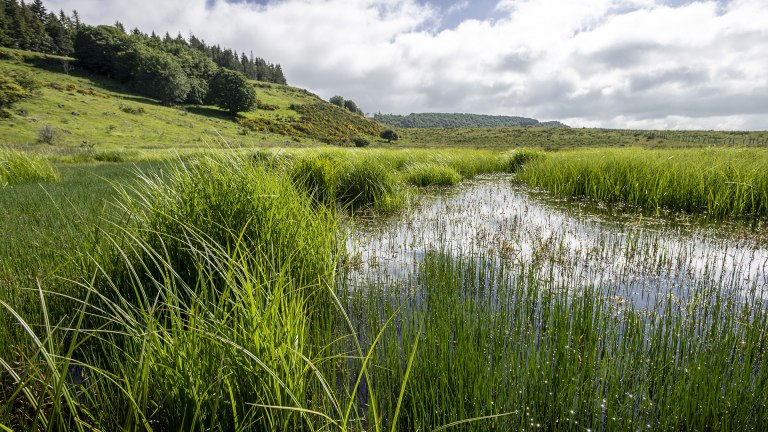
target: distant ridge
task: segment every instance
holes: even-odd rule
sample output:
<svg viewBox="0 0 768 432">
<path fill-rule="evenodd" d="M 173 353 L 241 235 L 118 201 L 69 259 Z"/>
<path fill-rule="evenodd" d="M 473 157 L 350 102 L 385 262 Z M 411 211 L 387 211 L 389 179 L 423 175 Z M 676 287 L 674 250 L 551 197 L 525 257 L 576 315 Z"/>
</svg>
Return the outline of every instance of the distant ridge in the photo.
<svg viewBox="0 0 768 432">
<path fill-rule="evenodd" d="M 373 118 L 377 122 L 387 126 L 403 128 L 461 128 L 484 127 L 519 127 L 523 126 L 534 127 L 570 127 L 558 121 L 539 122 L 535 119 L 511 116 L 452 113 L 412 113 L 406 116 L 376 113 Z"/>
</svg>

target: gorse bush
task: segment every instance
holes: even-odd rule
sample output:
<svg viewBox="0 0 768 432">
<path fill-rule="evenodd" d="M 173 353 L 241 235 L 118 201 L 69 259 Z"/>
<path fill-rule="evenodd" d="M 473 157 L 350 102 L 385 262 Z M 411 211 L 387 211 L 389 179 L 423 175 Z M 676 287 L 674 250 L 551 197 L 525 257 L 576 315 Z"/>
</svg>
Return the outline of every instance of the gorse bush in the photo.
<svg viewBox="0 0 768 432">
<path fill-rule="evenodd" d="M 545 158 L 534 160 L 524 166 L 517 176 L 517 180 L 533 187 L 540 187 L 558 195 L 569 196 L 583 196 L 609 202 L 620 202 L 656 209 L 662 207 L 696 213 L 705 211 L 714 216 L 757 214 L 768 214 L 768 152 L 761 150 L 711 148 L 703 150 L 653 150 L 639 151 L 635 149 L 570 152 L 549 155 Z"/>
<path fill-rule="evenodd" d="M 31 72 L 23 69 L 7 68 L 4 67 L 0 69 L 0 108 L 7 108 L 19 101 L 32 95 L 33 91 L 40 87 L 40 84 Z"/>
<path fill-rule="evenodd" d="M 14 184 L 32 181 L 53 181 L 59 179 L 59 173 L 47 160 L 39 156 L 14 150 L 7 148 L 0 147 L 0 186 L 8 184 Z"/>
</svg>

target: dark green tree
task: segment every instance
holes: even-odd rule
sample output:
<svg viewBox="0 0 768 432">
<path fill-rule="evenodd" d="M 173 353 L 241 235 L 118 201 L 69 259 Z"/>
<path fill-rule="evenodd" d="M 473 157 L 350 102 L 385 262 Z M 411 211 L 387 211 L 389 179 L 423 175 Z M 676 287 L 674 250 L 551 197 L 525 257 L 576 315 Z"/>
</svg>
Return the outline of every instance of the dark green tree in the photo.
<svg viewBox="0 0 768 432">
<path fill-rule="evenodd" d="M 73 48 L 70 33 L 65 24 L 53 13 L 49 13 L 48 17 L 45 22 L 45 27 L 48 38 L 44 41 L 44 45 L 50 45 L 49 49 L 47 48 L 46 52 L 59 55 L 67 56 L 72 52 Z"/>
<path fill-rule="evenodd" d="M 11 25 L 10 20 L 6 11 L 6 6 L 5 2 L 0 3 L 0 46 L 12 46 L 13 42 L 11 35 Z"/>
<path fill-rule="evenodd" d="M 371 140 L 368 136 L 364 135 L 361 134 L 354 137 L 352 141 L 356 147 L 366 147 L 370 145 L 371 144 Z"/>
<path fill-rule="evenodd" d="M 109 75 L 113 73 L 114 62 L 118 54 L 125 49 L 128 41 L 127 37 L 114 27 L 101 25 L 96 27 L 82 25 L 77 32 L 74 43 L 74 56 L 81 67 L 96 73 L 104 75 Z"/>
<path fill-rule="evenodd" d="M 342 96 L 337 95 L 330 98 L 329 101 L 330 103 L 342 108 L 344 108 L 344 104 L 345 100 Z"/>
<path fill-rule="evenodd" d="M 255 105 L 257 100 L 255 91 L 253 87 L 242 73 L 223 68 L 219 68 L 211 79 L 209 91 L 209 101 L 213 104 L 228 111 L 231 115 L 235 115 L 239 112 L 252 110 Z"/>
<path fill-rule="evenodd" d="M 398 140 L 399 136 L 396 131 L 395 131 L 391 129 L 385 129 L 380 132 L 380 136 L 382 139 L 386 139 L 390 143 L 394 140 Z"/>
<path fill-rule="evenodd" d="M 30 10 L 41 22 L 45 23 L 47 18 L 48 13 L 41 0 L 35 0 L 28 6 Z"/>
<path fill-rule="evenodd" d="M 357 109 L 358 110 L 356 103 L 351 100 L 345 100 L 344 103 L 344 108 L 353 113 L 357 113 Z"/>
<path fill-rule="evenodd" d="M 75 31 L 77 32 L 79 29 L 82 23 L 79 14 L 76 10 L 73 10 L 71 18 L 72 23 Z"/>
<path fill-rule="evenodd" d="M 142 94 L 159 99 L 162 104 L 169 105 L 184 101 L 190 91 L 190 83 L 180 64 L 175 57 L 162 51 L 152 49 L 141 44 L 134 44 L 130 50 L 120 55 L 121 63 L 132 66 L 130 85 Z M 124 79 L 126 74 L 123 68 L 121 75 Z"/>
<path fill-rule="evenodd" d="M 29 49 L 31 42 L 31 36 L 30 31 L 27 26 L 27 22 L 24 11 L 29 11 L 23 5 L 19 5 L 15 0 L 5 0 L 6 12 L 9 25 L 9 33 L 11 41 L 11 47 L 22 49 Z"/>
</svg>

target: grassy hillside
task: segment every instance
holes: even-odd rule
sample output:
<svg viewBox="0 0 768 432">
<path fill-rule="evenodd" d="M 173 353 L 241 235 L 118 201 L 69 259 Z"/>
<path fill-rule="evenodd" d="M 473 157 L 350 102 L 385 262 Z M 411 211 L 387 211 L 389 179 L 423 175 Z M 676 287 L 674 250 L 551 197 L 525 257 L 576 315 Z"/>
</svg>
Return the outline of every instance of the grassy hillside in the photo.
<svg viewBox="0 0 768 432">
<path fill-rule="evenodd" d="M 711 146 L 758 146 L 765 147 L 768 140 L 768 132 L 762 131 L 747 132 L 739 131 L 636 131 L 584 128 L 520 127 L 491 127 L 487 128 L 433 128 L 415 129 L 395 128 L 400 137 L 397 145 L 411 147 L 465 147 L 507 149 L 511 147 L 539 147 L 550 150 L 608 147 L 679 148 L 706 147 Z"/>
<path fill-rule="evenodd" d="M 0 120 L 0 142 L 22 148 L 60 156 L 65 160 L 86 150 L 123 148 L 140 149 L 199 148 L 224 141 L 231 147 L 276 146 L 305 145 L 321 145 L 328 141 L 337 142 L 345 140 L 348 135 L 336 136 L 329 140 L 322 134 L 307 134 L 299 130 L 261 130 L 254 134 L 253 128 L 245 128 L 223 110 L 213 106 L 190 105 L 164 106 L 155 100 L 137 95 L 111 79 L 76 69 L 65 75 L 60 58 L 4 49 L 0 54 L 0 68 L 29 70 L 43 84 L 35 96 L 16 103 L 10 110 L 10 118 Z M 262 108 L 242 114 L 243 120 L 254 120 L 286 125 L 301 121 L 311 126 L 326 119 L 304 119 L 294 108 L 305 106 L 331 107 L 328 103 L 306 90 L 289 86 L 252 81 Z M 334 110 L 332 121 L 343 126 L 362 123 L 379 130 L 376 123 L 343 110 Z M 49 126 L 53 132 L 49 143 L 41 143 L 40 131 Z"/>
<path fill-rule="evenodd" d="M 35 96 L 18 102 L 7 113 L 11 117 L 0 119 L 0 143 L 46 155 L 57 161 L 116 160 L 158 158 L 169 149 L 190 151 L 208 146 L 255 147 L 343 145 L 357 133 L 377 135 L 379 124 L 328 103 L 309 91 L 295 87 L 253 81 L 261 108 L 235 119 L 217 107 L 194 105 L 162 106 L 158 101 L 138 95 L 113 80 L 76 69 L 65 75 L 61 58 L 3 48 L 0 52 L 0 68 L 29 70 L 44 85 Z M 374 140 L 374 146 L 415 147 L 470 147 L 502 150 L 517 147 L 538 147 L 550 150 L 604 147 L 676 148 L 716 146 L 765 146 L 768 135 L 764 132 L 663 131 L 640 131 L 525 126 L 521 127 L 447 128 L 396 129 L 401 139 L 390 144 L 380 139 Z M 41 143 L 39 133 L 47 127 L 51 130 L 50 144 Z"/>
<path fill-rule="evenodd" d="M 406 128 L 435 128 L 440 127 L 449 128 L 472 127 L 520 127 L 524 126 L 533 127 L 569 127 L 557 121 L 541 122 L 535 119 L 513 116 L 454 113 L 412 113 L 406 116 L 379 113 L 374 115 L 374 120 L 387 126 Z"/>
</svg>

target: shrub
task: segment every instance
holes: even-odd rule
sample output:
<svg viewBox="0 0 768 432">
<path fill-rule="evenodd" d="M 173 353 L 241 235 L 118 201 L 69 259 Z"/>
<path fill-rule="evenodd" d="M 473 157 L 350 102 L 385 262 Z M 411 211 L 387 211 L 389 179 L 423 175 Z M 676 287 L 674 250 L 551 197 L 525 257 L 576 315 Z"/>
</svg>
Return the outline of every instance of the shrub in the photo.
<svg viewBox="0 0 768 432">
<path fill-rule="evenodd" d="M 389 143 L 394 140 L 398 140 L 399 136 L 396 131 L 395 131 L 391 129 L 385 129 L 380 132 L 379 136 L 383 139 L 387 139 Z"/>
<path fill-rule="evenodd" d="M 450 167 L 433 163 L 416 163 L 408 166 L 405 171 L 405 181 L 417 186 L 447 186 L 454 185 L 460 182 L 462 178 L 460 174 L 454 169 Z"/>
<path fill-rule="evenodd" d="M 354 137 L 352 141 L 356 147 L 365 147 L 370 146 L 371 142 L 370 138 L 364 135 L 358 135 Z"/>
<path fill-rule="evenodd" d="M 28 97 L 31 94 L 26 90 L 13 79 L 4 75 L 0 75 L 0 107 L 9 107 L 14 103 L 24 98 Z"/>
<path fill-rule="evenodd" d="M 273 104 L 263 104 L 261 100 L 257 98 L 257 108 L 263 110 L 271 110 L 269 111 L 278 110 L 280 106 Z"/>
<path fill-rule="evenodd" d="M 136 115 L 145 113 L 146 112 L 143 107 L 135 108 L 128 106 L 124 106 L 122 105 L 118 108 L 122 111 L 131 114 L 136 114 Z"/>
<path fill-rule="evenodd" d="M 61 133 L 58 129 L 54 128 L 50 125 L 46 125 L 38 131 L 38 140 L 39 142 L 51 145 L 57 143 L 60 138 Z"/>
</svg>

